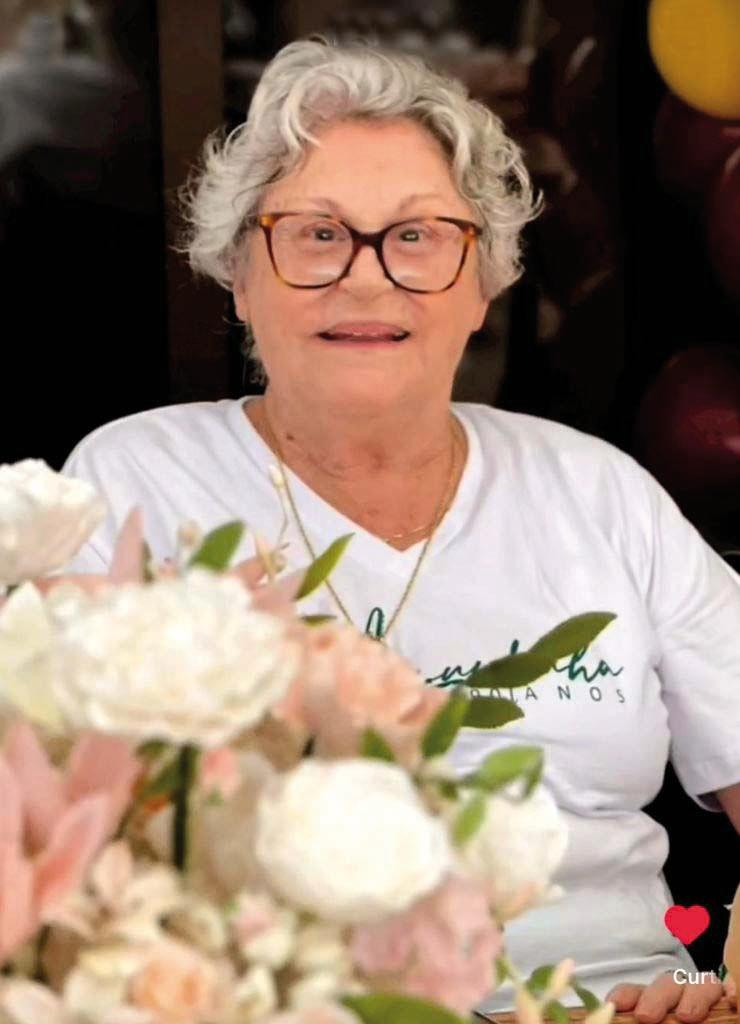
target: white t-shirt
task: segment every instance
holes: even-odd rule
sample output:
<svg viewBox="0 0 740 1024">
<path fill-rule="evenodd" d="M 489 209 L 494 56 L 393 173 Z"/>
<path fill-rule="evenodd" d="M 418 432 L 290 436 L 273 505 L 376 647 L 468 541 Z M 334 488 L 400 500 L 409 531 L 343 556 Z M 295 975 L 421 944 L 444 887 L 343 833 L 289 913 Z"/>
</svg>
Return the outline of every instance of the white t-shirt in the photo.
<svg viewBox="0 0 740 1024">
<path fill-rule="evenodd" d="M 636 460 L 607 442 L 557 422 L 474 403 L 451 403 L 469 439 L 469 457 L 454 500 L 437 531 L 410 596 L 387 640 L 433 685 L 453 685 L 490 660 L 527 648 L 562 620 L 587 611 L 610 611 L 617 616 L 588 649 L 562 661 L 528 689 L 502 693 L 519 701 L 526 717 L 497 732 L 464 729 L 452 750 L 458 767 L 469 772 L 492 750 L 521 742 L 541 745 L 545 752 L 544 782 L 555 797 L 570 830 L 569 850 L 555 879 L 566 896 L 509 924 L 506 943 L 514 963 L 524 972 L 570 955 L 578 962 L 578 979 L 602 998 L 618 982 L 650 983 L 661 970 L 696 968 L 688 952 L 665 928 L 663 914 L 673 902 L 662 873 L 669 847 L 666 831 L 641 810 L 660 792 L 669 756 L 685 790 L 700 806 L 719 811 L 717 799 L 698 796 L 740 781 L 740 577 L 705 541 L 658 482 Z M 192 518 L 205 530 L 239 518 L 274 542 L 281 523 L 280 501 L 267 471 L 277 460 L 247 418 L 240 399 L 175 405 L 129 416 L 95 430 L 74 449 L 63 470 L 92 482 L 107 500 L 112 513 L 69 567 L 70 571 L 105 571 L 115 535 L 132 506 L 142 506 L 147 538 L 158 561 L 172 554 L 177 525 Z M 316 553 L 342 534 L 355 533 L 330 580 L 357 627 L 373 633 L 392 616 L 418 559 L 421 543 L 399 552 L 337 511 L 289 471 L 289 485 Z M 307 565 L 311 559 L 294 522 L 290 522 L 287 572 Z M 324 586 L 299 604 L 300 613 L 342 614 Z M 490 1010 L 512 1008 L 511 987 L 507 983 L 482 1005 Z M 235 557 L 246 559 L 256 552 L 248 534 Z"/>
</svg>

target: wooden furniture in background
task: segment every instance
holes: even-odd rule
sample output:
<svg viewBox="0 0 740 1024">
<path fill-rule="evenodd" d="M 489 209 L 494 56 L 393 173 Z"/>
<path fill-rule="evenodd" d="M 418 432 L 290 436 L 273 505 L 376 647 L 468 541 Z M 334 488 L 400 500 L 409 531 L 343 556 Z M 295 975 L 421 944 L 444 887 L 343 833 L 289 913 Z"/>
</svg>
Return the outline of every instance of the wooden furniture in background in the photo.
<svg viewBox="0 0 740 1024">
<path fill-rule="evenodd" d="M 175 194 L 186 179 L 189 168 L 197 161 L 204 138 L 223 124 L 223 40 L 222 7 L 220 0 L 157 0 L 159 51 L 162 171 L 166 208 L 166 262 L 170 388 L 170 402 L 208 400 L 228 394 L 229 360 L 224 314 L 227 294 L 214 283 L 194 280 L 184 257 L 171 250 L 179 225 Z"/>
</svg>

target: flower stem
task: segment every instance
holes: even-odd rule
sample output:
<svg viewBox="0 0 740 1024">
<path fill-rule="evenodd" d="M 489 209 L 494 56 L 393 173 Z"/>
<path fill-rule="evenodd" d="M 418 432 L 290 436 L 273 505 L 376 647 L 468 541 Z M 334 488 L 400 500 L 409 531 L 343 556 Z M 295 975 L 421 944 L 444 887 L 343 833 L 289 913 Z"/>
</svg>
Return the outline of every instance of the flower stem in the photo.
<svg viewBox="0 0 740 1024">
<path fill-rule="evenodd" d="M 175 867 L 187 874 L 190 849 L 189 836 L 189 823 L 190 797 L 196 775 L 198 755 L 198 748 L 186 743 L 181 749 L 178 756 L 178 784 L 174 794 L 175 810 L 173 828 L 173 852 Z"/>
</svg>

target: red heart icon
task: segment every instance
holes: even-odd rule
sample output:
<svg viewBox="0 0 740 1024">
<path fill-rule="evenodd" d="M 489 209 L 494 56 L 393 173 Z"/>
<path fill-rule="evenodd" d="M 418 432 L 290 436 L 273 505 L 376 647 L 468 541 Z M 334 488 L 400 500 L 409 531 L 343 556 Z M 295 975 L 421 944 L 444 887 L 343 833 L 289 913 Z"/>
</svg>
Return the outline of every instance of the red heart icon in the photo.
<svg viewBox="0 0 740 1024">
<path fill-rule="evenodd" d="M 668 930 L 684 944 L 689 945 L 702 934 L 706 931 L 710 923 L 710 916 L 706 909 L 698 904 L 687 908 L 680 905 L 674 905 L 665 912 L 664 922 Z"/>
</svg>

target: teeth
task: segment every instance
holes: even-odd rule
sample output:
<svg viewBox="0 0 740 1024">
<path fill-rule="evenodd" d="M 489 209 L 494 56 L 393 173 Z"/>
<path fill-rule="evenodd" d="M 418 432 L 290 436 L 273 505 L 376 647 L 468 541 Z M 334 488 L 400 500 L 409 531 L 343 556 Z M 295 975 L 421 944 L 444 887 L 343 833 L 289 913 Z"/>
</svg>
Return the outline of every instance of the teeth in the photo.
<svg viewBox="0 0 740 1024">
<path fill-rule="evenodd" d="M 395 341 L 399 341 L 408 336 L 409 332 L 400 332 L 388 335 L 353 334 L 349 332 L 334 333 L 332 332 L 321 332 L 322 336 L 331 340 L 343 340 L 355 338 L 359 340 L 363 339 L 372 340 L 388 340 L 389 338 Z"/>
</svg>

